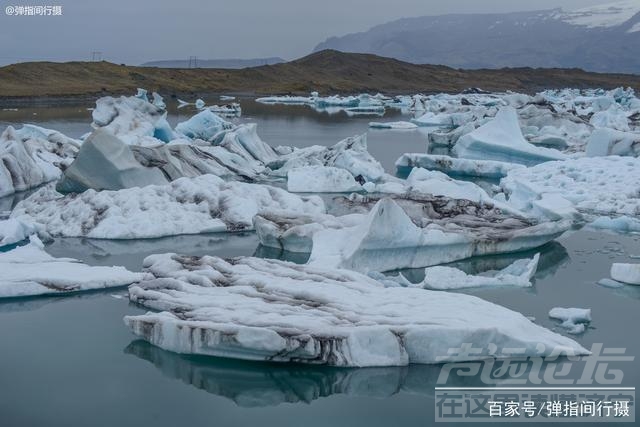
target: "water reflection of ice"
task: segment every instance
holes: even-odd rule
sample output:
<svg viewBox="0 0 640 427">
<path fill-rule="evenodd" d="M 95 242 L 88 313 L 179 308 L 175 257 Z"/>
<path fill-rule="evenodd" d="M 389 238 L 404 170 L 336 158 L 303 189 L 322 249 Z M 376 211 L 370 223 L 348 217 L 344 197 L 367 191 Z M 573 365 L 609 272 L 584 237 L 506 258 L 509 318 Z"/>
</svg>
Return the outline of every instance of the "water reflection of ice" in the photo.
<svg viewBox="0 0 640 427">
<path fill-rule="evenodd" d="M 539 365 L 535 362 L 522 363 L 517 366 L 508 360 L 477 362 L 476 373 L 469 375 L 469 364 L 450 364 L 443 376 L 443 365 L 412 365 L 400 367 L 368 368 L 337 368 L 331 367 L 242 361 L 201 356 L 189 356 L 165 351 L 142 340 L 134 340 L 123 351 L 151 363 L 164 375 L 212 394 L 228 398 L 240 407 L 256 407 L 275 406 L 285 403 L 309 403 L 315 400 L 333 395 L 342 395 L 350 397 L 364 397 L 385 398 L 402 393 L 434 397 L 436 387 L 495 387 L 513 382 L 514 376 L 525 381 L 521 384 L 527 384 L 530 377 L 537 377 L 549 366 L 560 372 L 565 364 L 571 363 L 568 359 L 562 358 Z M 494 373 L 501 373 L 502 378 L 495 378 Z M 579 375 L 579 369 L 574 369 L 574 375 Z M 440 383 L 439 378 L 447 380 Z"/>
</svg>

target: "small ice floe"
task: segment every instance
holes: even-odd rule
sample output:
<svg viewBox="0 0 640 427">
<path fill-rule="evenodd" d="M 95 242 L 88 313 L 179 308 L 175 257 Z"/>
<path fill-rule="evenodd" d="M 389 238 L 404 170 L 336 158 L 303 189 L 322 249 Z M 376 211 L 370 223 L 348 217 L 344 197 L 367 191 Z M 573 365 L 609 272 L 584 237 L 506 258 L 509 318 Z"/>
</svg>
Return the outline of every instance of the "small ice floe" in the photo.
<svg viewBox="0 0 640 427">
<path fill-rule="evenodd" d="M 614 263 L 611 268 L 610 274 L 612 279 L 624 283 L 634 285 L 640 285 L 640 264 Z"/>
<path fill-rule="evenodd" d="M 491 272 L 481 275 L 470 275 L 456 268 L 441 266 L 429 267 L 425 269 L 425 277 L 421 283 L 416 286 L 437 290 L 445 290 L 480 287 L 496 287 L 503 286 L 526 287 L 532 286 L 531 280 L 536 272 L 540 256 L 539 252 L 531 259 L 524 259 L 518 260 L 498 272 Z"/>
<path fill-rule="evenodd" d="M 19 247 L 7 252 L 0 252 L 0 269 L 1 273 L 0 288 L 0 298 L 22 297 L 52 294 L 58 294 L 107 288 L 129 285 L 142 280 L 146 277 L 146 273 L 133 273 L 122 267 L 99 267 L 89 266 L 75 259 L 67 258 L 55 258 L 45 252 L 42 242 L 33 234 L 28 245 Z"/>
<path fill-rule="evenodd" d="M 597 284 L 604 287 L 611 288 L 617 288 L 624 287 L 624 284 L 615 280 L 605 278 L 598 281 Z"/>
<path fill-rule="evenodd" d="M 597 229 L 605 229 L 625 233 L 640 232 L 640 219 L 635 218 L 625 215 L 619 217 L 613 218 L 605 216 L 599 217 L 589 224 L 589 227 Z"/>
<path fill-rule="evenodd" d="M 347 170 L 334 167 L 317 165 L 291 169 L 287 175 L 287 188 L 289 192 L 316 193 L 333 193 L 363 191 L 362 185 L 358 183 L 352 174 Z"/>
<path fill-rule="evenodd" d="M 457 157 L 480 160 L 491 160 L 522 164 L 526 166 L 531 166 L 541 163 L 554 160 L 563 160 L 567 158 L 564 154 L 557 150 L 532 145 L 525 139 L 519 126 L 517 112 L 511 107 L 505 107 L 498 112 L 495 118 L 472 132 L 461 137 L 456 143 L 453 150 Z"/>
<path fill-rule="evenodd" d="M 555 307 L 549 311 L 549 317 L 563 321 L 560 326 L 566 329 L 569 334 L 579 334 L 585 331 L 587 324 L 591 322 L 591 309 L 573 308 L 567 308 Z"/>
<path fill-rule="evenodd" d="M 222 101 L 232 101 L 236 99 L 236 97 L 234 96 L 222 95 L 218 98 Z"/>
<path fill-rule="evenodd" d="M 29 223 L 10 218 L 6 220 L 0 220 L 0 248 L 20 242 L 26 239 L 31 235 L 35 234 L 37 230 L 35 226 Z"/>
<path fill-rule="evenodd" d="M 199 110 L 204 109 L 206 105 L 204 101 L 201 99 L 197 99 L 194 104 L 197 109 Z"/>
<path fill-rule="evenodd" d="M 3 108 L 2 111 L 18 111 L 18 108 Z"/>
<path fill-rule="evenodd" d="M 192 104 L 186 101 L 179 99 L 177 99 L 178 104 L 177 108 L 180 109 L 190 105 L 192 105 Z"/>
<path fill-rule="evenodd" d="M 369 125 L 370 128 L 382 129 L 405 130 L 413 130 L 419 127 L 414 123 L 409 122 L 405 121 L 397 121 L 395 122 L 370 122 Z"/>
<path fill-rule="evenodd" d="M 519 164 L 487 160 L 475 160 L 455 158 L 445 155 L 439 155 L 416 153 L 404 153 L 395 163 L 396 168 L 399 173 L 409 173 L 413 168 L 418 167 L 430 170 L 434 170 L 455 176 L 469 176 L 487 178 L 501 178 L 507 175 L 509 171 L 519 168 L 525 168 L 525 166 Z"/>
<path fill-rule="evenodd" d="M 523 349 L 522 356 L 581 355 L 590 353 L 576 342 L 535 324 L 519 313 L 473 296 L 400 287 L 389 287 L 371 278 L 352 271 L 310 266 L 257 258 L 243 257 L 226 260 L 212 256 L 198 257 L 164 254 L 150 256 L 143 261 L 145 270 L 153 275 L 153 279 L 140 281 L 129 288 L 129 299 L 154 311 L 143 315 L 125 316 L 124 322 L 135 334 L 155 345 L 173 352 L 260 361 L 309 363 L 348 367 L 403 366 L 412 363 L 435 363 L 475 360 L 479 357 L 503 357 L 507 348 Z M 465 342 L 481 348 L 489 344 L 480 354 L 466 355 L 462 352 L 449 352 L 453 348 L 460 348 Z"/>
</svg>

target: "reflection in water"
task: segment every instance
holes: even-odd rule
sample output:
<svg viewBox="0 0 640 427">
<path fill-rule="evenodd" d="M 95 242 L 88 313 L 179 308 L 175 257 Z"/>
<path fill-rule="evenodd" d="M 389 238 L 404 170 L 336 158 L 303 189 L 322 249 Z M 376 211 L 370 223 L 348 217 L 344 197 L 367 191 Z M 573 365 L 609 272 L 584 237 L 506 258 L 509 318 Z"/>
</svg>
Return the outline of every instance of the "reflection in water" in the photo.
<svg viewBox="0 0 640 427">
<path fill-rule="evenodd" d="M 534 279 L 542 279 L 553 275 L 561 267 L 569 263 L 570 259 L 569 255 L 565 247 L 557 241 L 553 241 L 535 249 L 521 252 L 498 255 L 492 255 L 475 257 L 451 263 L 445 265 L 457 268 L 468 274 L 477 274 L 489 271 L 501 270 L 519 259 L 523 259 L 532 258 L 536 253 L 540 253 L 540 259 Z M 424 268 L 417 269 L 405 269 L 400 271 L 411 283 L 420 283 L 424 278 Z M 396 275 L 396 271 L 389 274 Z"/>
<path fill-rule="evenodd" d="M 0 298 L 0 314 L 7 313 L 30 311 L 38 310 L 48 305 L 77 300 L 85 300 L 105 298 L 105 295 L 117 295 L 121 298 L 129 298 L 126 296 L 127 292 L 125 285 L 120 287 L 82 291 L 75 293 L 68 293 L 57 295 L 44 295 L 9 298 Z"/>
<path fill-rule="evenodd" d="M 332 367 L 243 361 L 202 356 L 183 355 L 163 350 L 142 340 L 134 340 L 123 351 L 149 362 L 167 377 L 176 379 L 212 394 L 228 398 L 240 407 L 254 407 L 275 406 L 285 403 L 309 403 L 317 399 L 334 395 L 345 395 L 351 397 L 387 398 L 400 393 L 406 393 L 434 397 L 436 387 L 490 387 L 510 384 L 515 385 L 514 380 L 523 380 L 520 384 L 529 385 L 529 378 L 543 378 L 544 373 L 552 368 L 555 373 L 572 371 L 572 376 L 579 375 L 581 366 L 572 369 L 568 359 L 562 358 L 547 362 L 511 360 L 489 360 L 477 362 L 443 365 L 413 365 L 398 367 L 360 368 L 336 368 Z M 440 377 L 447 378 L 443 383 L 437 383 Z"/>
<path fill-rule="evenodd" d="M 259 245 L 253 255 L 255 257 L 270 259 L 274 259 L 279 260 L 292 262 L 298 264 L 305 264 L 309 260 L 310 254 L 308 253 L 300 253 L 292 252 L 277 248 L 262 246 L 264 245 Z"/>
</svg>

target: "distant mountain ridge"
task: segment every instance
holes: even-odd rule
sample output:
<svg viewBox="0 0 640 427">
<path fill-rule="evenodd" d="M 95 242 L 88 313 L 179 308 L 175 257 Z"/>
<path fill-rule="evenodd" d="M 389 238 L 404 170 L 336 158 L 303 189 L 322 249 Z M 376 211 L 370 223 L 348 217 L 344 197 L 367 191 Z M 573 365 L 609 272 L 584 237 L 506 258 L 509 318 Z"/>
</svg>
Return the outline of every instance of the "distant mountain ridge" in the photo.
<svg viewBox="0 0 640 427">
<path fill-rule="evenodd" d="M 515 67 L 576 68 L 600 72 L 619 72 L 640 74 L 640 0 L 627 0 L 567 12 L 560 9 L 495 14 L 456 14 L 405 18 L 376 26 L 365 32 L 349 34 L 341 37 L 332 37 L 317 45 L 313 51 L 332 49 L 347 52 L 369 53 L 418 64 L 438 64 L 468 69 Z"/>
<path fill-rule="evenodd" d="M 239 69 L 267 65 L 272 65 L 285 62 L 285 60 L 279 57 L 269 57 L 265 58 L 239 59 L 209 59 L 175 60 L 164 60 L 152 61 L 144 63 L 140 66 L 147 67 L 172 68 L 211 68 L 234 69 Z"/>
</svg>

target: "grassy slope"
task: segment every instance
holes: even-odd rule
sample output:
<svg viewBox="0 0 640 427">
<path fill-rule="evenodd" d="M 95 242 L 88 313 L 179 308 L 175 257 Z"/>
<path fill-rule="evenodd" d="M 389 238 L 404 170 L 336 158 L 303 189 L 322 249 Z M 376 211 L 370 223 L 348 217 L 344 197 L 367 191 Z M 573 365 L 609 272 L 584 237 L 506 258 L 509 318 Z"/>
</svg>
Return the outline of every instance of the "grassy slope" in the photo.
<svg viewBox="0 0 640 427">
<path fill-rule="evenodd" d="M 489 70 L 458 70 L 443 66 L 417 65 L 372 55 L 322 51 L 288 63 L 236 70 L 218 69 L 171 69 L 123 66 L 105 62 L 76 62 L 62 63 L 40 62 L 16 64 L 0 68 L 0 97 L 61 97 L 90 96 L 108 93 L 132 93 L 138 86 L 166 94 L 214 93 L 219 92 L 260 94 L 283 93 L 307 93 L 313 89 L 323 93 L 370 92 L 407 93 L 426 92 L 456 92 L 471 87 L 479 87 L 486 90 L 508 90 L 531 92 L 545 88 L 578 87 L 596 87 L 611 88 L 625 85 L 640 90 L 640 76 L 636 75 L 588 73 L 577 69 L 534 69 L 528 68 Z"/>
</svg>

